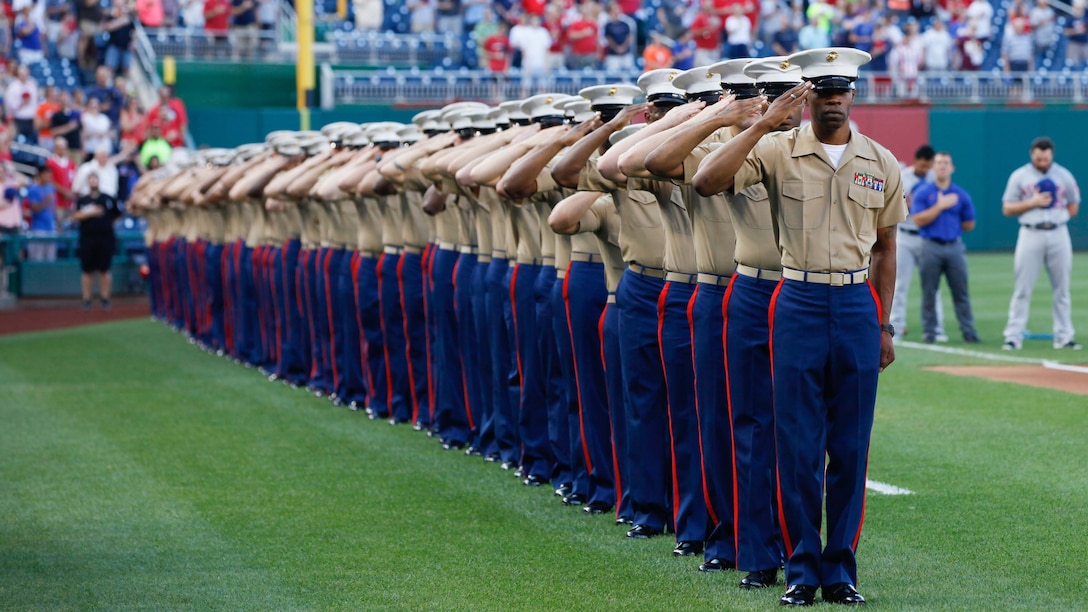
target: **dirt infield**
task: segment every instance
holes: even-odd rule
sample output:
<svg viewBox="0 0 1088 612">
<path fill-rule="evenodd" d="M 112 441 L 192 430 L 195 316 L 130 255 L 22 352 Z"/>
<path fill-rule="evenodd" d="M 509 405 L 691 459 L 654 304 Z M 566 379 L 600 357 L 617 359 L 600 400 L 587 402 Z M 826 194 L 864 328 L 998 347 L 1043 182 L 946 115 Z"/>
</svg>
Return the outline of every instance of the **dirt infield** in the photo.
<svg viewBox="0 0 1088 612">
<path fill-rule="evenodd" d="M 968 376 L 1003 382 L 1009 382 L 1042 388 L 1055 389 L 1077 394 L 1088 395 L 1088 373 L 1066 371 L 1038 366 L 1031 365 L 1027 366 L 936 366 L 925 369 L 961 376 Z"/>
<path fill-rule="evenodd" d="M 127 297 L 113 300 L 111 310 L 103 310 L 96 300 L 92 310 L 84 311 L 79 300 L 20 300 L 14 309 L 0 311 L 0 335 L 57 329 L 128 319 L 147 317 L 150 315 L 149 305 L 146 297 Z"/>
</svg>

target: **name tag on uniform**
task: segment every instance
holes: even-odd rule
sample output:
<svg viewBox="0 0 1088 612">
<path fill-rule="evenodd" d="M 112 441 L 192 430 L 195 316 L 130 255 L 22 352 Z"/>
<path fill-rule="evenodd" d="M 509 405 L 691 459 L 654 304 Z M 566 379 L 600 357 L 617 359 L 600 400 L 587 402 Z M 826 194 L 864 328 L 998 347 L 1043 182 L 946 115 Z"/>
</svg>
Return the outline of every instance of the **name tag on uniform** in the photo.
<svg viewBox="0 0 1088 612">
<path fill-rule="evenodd" d="M 877 178 L 871 174 L 858 172 L 860 173 L 855 173 L 854 182 L 855 185 L 859 185 L 880 192 L 884 192 L 885 180 Z"/>
</svg>

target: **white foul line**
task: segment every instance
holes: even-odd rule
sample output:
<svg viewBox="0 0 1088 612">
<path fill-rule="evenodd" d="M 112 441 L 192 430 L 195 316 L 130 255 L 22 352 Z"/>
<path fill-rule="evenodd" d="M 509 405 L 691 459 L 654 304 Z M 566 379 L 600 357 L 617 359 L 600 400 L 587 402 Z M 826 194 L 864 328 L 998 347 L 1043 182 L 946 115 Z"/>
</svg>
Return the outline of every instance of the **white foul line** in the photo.
<svg viewBox="0 0 1088 612">
<path fill-rule="evenodd" d="M 1004 355 L 958 348 L 941 346 L 909 341 L 901 341 L 895 345 L 935 352 L 970 357 L 994 361 L 1039 365 L 1049 369 L 1088 374 L 1088 367 L 1067 364 L 1050 360 L 1020 357 L 1009 355 Z"/>
<path fill-rule="evenodd" d="M 877 481 L 866 479 L 866 488 L 867 488 L 875 492 L 887 495 L 909 495 L 913 494 L 913 491 Z"/>
</svg>

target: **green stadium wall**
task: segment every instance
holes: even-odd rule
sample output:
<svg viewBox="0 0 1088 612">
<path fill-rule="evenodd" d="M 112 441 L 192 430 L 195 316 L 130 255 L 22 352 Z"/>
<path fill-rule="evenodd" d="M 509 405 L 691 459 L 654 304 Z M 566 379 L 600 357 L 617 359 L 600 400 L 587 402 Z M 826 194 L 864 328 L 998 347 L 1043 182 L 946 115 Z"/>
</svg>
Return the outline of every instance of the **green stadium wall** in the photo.
<svg viewBox="0 0 1088 612">
<path fill-rule="evenodd" d="M 952 153 L 956 167 L 955 181 L 968 190 L 974 200 L 978 218 L 977 229 L 965 237 L 968 248 L 975 251 L 1010 250 L 1016 245 L 1017 223 L 1001 214 L 1001 199 L 1007 177 L 1013 170 L 1028 161 L 1028 146 L 1035 137 L 1046 134 L 1055 140 L 1058 162 L 1067 167 L 1088 189 L 1088 148 L 1081 147 L 1081 138 L 1088 133 L 1088 114 L 1083 108 L 1054 106 L 1025 108 L 985 107 L 857 106 L 852 117 L 861 130 L 889 148 L 901 160 L 909 160 L 917 147 L 928 142 L 937 149 Z M 242 143 L 260 141 L 271 130 L 300 128 L 300 116 L 295 107 L 294 65 L 248 65 L 184 62 L 177 65 L 177 92 L 189 108 L 192 135 L 198 146 L 231 147 Z M 311 127 L 318 127 L 334 121 L 409 121 L 420 108 L 396 108 L 385 106 L 347 106 L 328 111 L 311 110 Z M 1081 216 L 1070 225 L 1075 249 L 1088 251 L 1088 226 Z"/>
</svg>

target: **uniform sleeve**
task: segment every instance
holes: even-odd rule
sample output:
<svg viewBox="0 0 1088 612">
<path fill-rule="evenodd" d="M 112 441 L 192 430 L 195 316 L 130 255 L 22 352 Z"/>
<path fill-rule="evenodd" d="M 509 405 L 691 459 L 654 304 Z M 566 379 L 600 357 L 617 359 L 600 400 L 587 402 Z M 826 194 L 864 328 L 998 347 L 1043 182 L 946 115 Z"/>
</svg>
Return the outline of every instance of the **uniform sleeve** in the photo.
<svg viewBox="0 0 1088 612">
<path fill-rule="evenodd" d="M 1003 203 L 1019 202 L 1022 198 L 1021 193 L 1022 174 L 1021 169 L 1017 169 L 1009 177 L 1002 199 Z"/>
<path fill-rule="evenodd" d="M 768 166 L 772 164 L 776 153 L 775 139 L 769 135 L 761 138 L 749 153 L 735 175 L 733 185 L 728 193 L 734 195 L 755 184 L 762 182 L 768 171 Z"/>
<path fill-rule="evenodd" d="M 893 226 L 905 220 L 907 216 L 907 204 L 903 194 L 902 179 L 901 173 L 898 163 L 890 153 L 885 153 L 884 166 L 888 169 L 886 173 L 884 199 L 885 197 L 885 207 L 877 216 L 877 227 L 880 228 Z"/>
<path fill-rule="evenodd" d="M 599 231 L 604 224 L 604 218 L 600 207 L 602 202 L 610 206 L 612 205 L 610 196 L 603 196 L 595 201 L 593 205 L 586 210 L 579 222 L 577 233 L 595 233 Z"/>
<path fill-rule="evenodd" d="M 603 176 L 598 169 L 596 160 L 592 159 L 587 161 L 579 175 L 578 191 L 590 191 L 606 193 L 614 191 L 618 188 L 618 184 Z"/>
<path fill-rule="evenodd" d="M 686 157 L 683 163 L 683 184 L 691 184 L 696 173 L 697 173 L 699 166 L 705 158 L 713 149 L 709 144 L 700 144 Z"/>
<path fill-rule="evenodd" d="M 915 190 L 913 195 L 910 199 L 910 214 L 915 215 L 928 209 L 935 203 L 930 201 L 930 196 L 933 189 L 928 185 L 923 185 Z"/>
<path fill-rule="evenodd" d="M 1066 191 L 1066 205 L 1075 205 L 1080 203 L 1080 196 L 1079 187 L 1074 177 L 1071 172 L 1064 168 L 1062 168 L 1063 172 L 1063 180 Z"/>
<path fill-rule="evenodd" d="M 557 190 L 559 186 L 552 177 L 550 164 L 540 171 L 536 179 L 536 193 L 548 192 Z"/>
<path fill-rule="evenodd" d="M 965 190 L 961 189 L 959 190 L 960 204 L 960 222 L 970 222 L 976 220 L 976 212 L 973 204 L 973 200 Z"/>
</svg>

